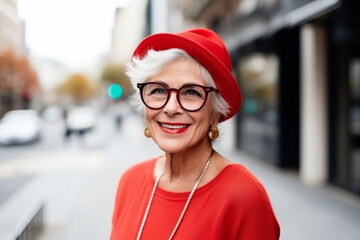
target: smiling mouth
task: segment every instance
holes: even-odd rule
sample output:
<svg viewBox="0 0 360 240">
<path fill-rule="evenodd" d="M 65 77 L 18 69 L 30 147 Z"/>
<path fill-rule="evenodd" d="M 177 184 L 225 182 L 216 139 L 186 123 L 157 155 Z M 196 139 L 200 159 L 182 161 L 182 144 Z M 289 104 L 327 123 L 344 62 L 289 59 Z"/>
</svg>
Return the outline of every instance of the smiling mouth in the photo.
<svg viewBox="0 0 360 240">
<path fill-rule="evenodd" d="M 174 124 L 164 123 L 158 122 L 160 126 L 165 127 L 163 128 L 167 128 L 171 130 L 175 130 L 182 129 L 186 128 L 190 126 L 190 124 Z"/>
</svg>

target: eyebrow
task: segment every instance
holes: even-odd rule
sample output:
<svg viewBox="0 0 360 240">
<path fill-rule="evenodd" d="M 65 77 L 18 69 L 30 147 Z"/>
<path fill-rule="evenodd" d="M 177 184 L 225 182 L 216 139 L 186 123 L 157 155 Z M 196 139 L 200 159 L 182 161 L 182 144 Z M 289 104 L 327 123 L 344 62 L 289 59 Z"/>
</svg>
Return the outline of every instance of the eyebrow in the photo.
<svg viewBox="0 0 360 240">
<path fill-rule="evenodd" d="M 185 86 L 196 85 L 201 85 L 201 84 L 190 82 L 188 83 L 186 83 L 180 86 L 179 89 Z M 168 84 L 162 81 L 158 81 L 154 80 L 156 81 L 147 81 L 150 82 L 155 83 L 159 83 L 164 85 L 168 88 L 170 88 Z"/>
<path fill-rule="evenodd" d="M 156 83 L 160 83 L 164 85 L 169 88 L 169 85 L 166 83 L 162 81 L 153 81 Z"/>
</svg>

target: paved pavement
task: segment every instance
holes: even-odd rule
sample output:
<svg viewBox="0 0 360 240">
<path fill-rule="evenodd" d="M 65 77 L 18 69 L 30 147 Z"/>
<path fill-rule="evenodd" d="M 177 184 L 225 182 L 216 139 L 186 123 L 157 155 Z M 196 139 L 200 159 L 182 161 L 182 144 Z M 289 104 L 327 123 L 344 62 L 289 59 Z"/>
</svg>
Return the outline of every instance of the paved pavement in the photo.
<svg viewBox="0 0 360 240">
<path fill-rule="evenodd" d="M 143 124 L 137 117 L 132 117 L 124 121 L 124 127 L 118 131 L 114 129 L 108 119 L 104 118 L 100 124 L 106 128 L 99 133 L 90 136 L 82 142 L 72 139 L 68 146 L 61 151 L 55 150 L 36 152 L 0 163 L 0 177 L 29 175 L 34 176 L 24 186 L 0 206 L 0 240 L 10 226 L 8 222 L 19 217 L 26 207 L 38 199 L 46 201 L 45 214 L 45 229 L 40 240 L 67 240 L 82 239 L 93 240 L 108 239 L 111 226 L 111 217 L 115 193 L 118 180 L 122 172 L 131 165 L 139 161 L 161 154 L 152 141 L 143 137 Z M 281 226 L 281 239 L 300 240 L 336 239 L 353 240 L 358 239 L 360 235 L 360 198 L 331 186 L 315 187 L 307 186 L 298 181 L 296 174 L 291 172 L 280 170 L 241 152 L 232 152 L 223 147 L 221 141 L 216 147 L 221 153 L 233 161 L 241 163 L 248 167 L 264 184 L 270 196 L 275 211 Z"/>
</svg>

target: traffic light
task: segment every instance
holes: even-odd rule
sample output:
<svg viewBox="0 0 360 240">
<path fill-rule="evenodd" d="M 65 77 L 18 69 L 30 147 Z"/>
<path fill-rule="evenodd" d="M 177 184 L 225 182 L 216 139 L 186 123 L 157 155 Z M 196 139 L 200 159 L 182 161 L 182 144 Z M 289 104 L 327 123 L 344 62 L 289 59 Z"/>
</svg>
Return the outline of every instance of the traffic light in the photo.
<svg viewBox="0 0 360 240">
<path fill-rule="evenodd" d="M 119 84 L 113 83 L 115 84 L 111 84 L 108 88 L 108 94 L 111 98 L 115 99 L 119 99 L 122 95 L 123 94 L 123 90 L 121 86 Z"/>
<path fill-rule="evenodd" d="M 258 110 L 258 102 L 254 99 L 246 99 L 244 103 L 244 108 L 245 112 L 247 112 L 249 114 L 255 114 Z"/>
</svg>

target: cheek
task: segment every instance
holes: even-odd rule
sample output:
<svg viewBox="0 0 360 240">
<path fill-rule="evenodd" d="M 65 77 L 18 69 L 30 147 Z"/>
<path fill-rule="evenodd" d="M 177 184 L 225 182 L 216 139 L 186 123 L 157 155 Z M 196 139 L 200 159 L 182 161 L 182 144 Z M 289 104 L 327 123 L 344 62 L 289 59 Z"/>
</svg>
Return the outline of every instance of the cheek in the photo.
<svg viewBox="0 0 360 240">
<path fill-rule="evenodd" d="M 197 123 L 195 127 L 196 132 L 197 132 L 202 135 L 206 135 L 210 127 L 212 122 L 213 122 L 213 115 L 207 111 L 204 112 L 208 114 L 202 114 L 198 116 L 194 116 L 194 117 L 196 120 L 195 122 Z"/>
<path fill-rule="evenodd" d="M 204 119 L 205 120 L 195 126 L 194 127 L 195 131 L 194 129 L 194 135 L 195 139 L 202 138 L 208 135 L 209 128 L 210 124 L 209 126 L 209 121 L 207 121 Z"/>
<path fill-rule="evenodd" d="M 213 124 L 217 122 L 217 115 L 214 110 L 212 104 L 211 106 L 212 100 L 210 97 L 207 101 L 206 105 L 204 106 L 204 110 L 203 115 L 199 118 L 205 123 L 206 123 L 208 128 Z"/>
<path fill-rule="evenodd" d="M 154 124 L 155 123 L 154 118 L 156 115 L 158 111 L 149 109 L 146 109 L 145 112 L 145 122 L 147 127 L 150 128 L 151 128 L 151 124 Z"/>
</svg>

